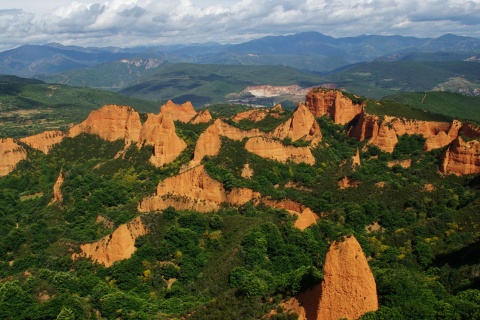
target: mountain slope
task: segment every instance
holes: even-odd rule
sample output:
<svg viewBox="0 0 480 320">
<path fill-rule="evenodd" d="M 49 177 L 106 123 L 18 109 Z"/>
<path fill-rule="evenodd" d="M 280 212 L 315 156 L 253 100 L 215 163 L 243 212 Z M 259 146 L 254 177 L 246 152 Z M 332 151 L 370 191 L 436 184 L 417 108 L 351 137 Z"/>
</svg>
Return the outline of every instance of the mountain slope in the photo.
<svg viewBox="0 0 480 320">
<path fill-rule="evenodd" d="M 51 129 L 67 128 L 72 123 L 76 123 L 83 119 L 93 110 L 105 104 L 110 103 L 122 105 L 133 105 L 143 112 L 157 111 L 159 106 L 155 102 L 140 100 L 96 89 L 72 87 L 64 85 L 47 84 L 38 80 L 20 78 L 13 76 L 0 76 L 0 120 L 1 126 L 0 137 L 15 137 L 28 135 Z"/>
<path fill-rule="evenodd" d="M 333 83 L 339 87 L 351 92 L 356 92 L 365 96 L 377 98 L 397 92 L 406 91 L 420 91 L 439 90 L 452 80 L 461 83 L 453 90 L 473 94 L 480 89 L 480 63 L 467 61 L 396 61 L 392 62 L 380 61 L 365 63 L 361 63 L 343 68 L 325 77 L 324 81 Z M 453 83 L 449 86 L 454 87 Z"/>
<path fill-rule="evenodd" d="M 0 178 L 0 317 L 13 319 L 98 318 L 166 319 L 171 318 L 208 319 L 293 319 L 298 308 L 288 308 L 289 301 L 302 301 L 307 320 L 335 311 L 333 318 L 347 316 L 358 317 L 369 310 L 368 319 L 474 318 L 480 311 L 479 296 L 478 255 L 468 254 L 478 246 L 478 210 L 480 195 L 479 172 L 463 175 L 439 174 L 439 163 L 449 154 L 457 162 L 450 144 L 429 152 L 422 149 L 428 135 L 448 137 L 443 123 L 389 118 L 390 125 L 376 125 L 384 131 L 406 129 L 391 152 L 383 152 L 364 131 L 362 142 L 348 136 L 360 126 L 358 115 L 365 116 L 362 98 L 340 92 L 315 89 L 294 113 L 284 112 L 279 106 L 254 110 L 257 115 L 264 113 L 265 118 L 226 117 L 200 124 L 173 122 L 167 114 L 149 114 L 147 120 L 130 107 L 109 106 L 94 112 L 84 121 L 45 152 L 16 140 L 0 139 L 0 148 L 16 141 L 15 153 L 24 152 L 26 157 L 8 174 Z M 292 161 L 279 161 L 247 151 L 247 145 L 259 137 L 275 146 L 276 155 L 282 150 L 309 150 L 314 159 L 310 164 Z M 153 152 L 167 145 L 158 132 L 161 127 L 185 142 L 186 147 L 175 159 L 156 167 L 150 161 Z M 469 129 L 453 138 L 469 146 L 478 146 L 479 127 L 462 124 Z M 196 154 L 213 149 L 198 167 L 188 168 Z M 150 212 L 142 203 L 153 198 L 162 209 Z M 168 103 L 168 110 L 188 108 Z M 0 157 L 11 157 L 13 152 L 0 151 Z M 316 133 L 315 145 L 308 141 L 311 133 Z M 386 121 L 387 117 L 376 117 L 375 121 Z M 317 119 L 309 110 L 319 111 Z"/>
</svg>

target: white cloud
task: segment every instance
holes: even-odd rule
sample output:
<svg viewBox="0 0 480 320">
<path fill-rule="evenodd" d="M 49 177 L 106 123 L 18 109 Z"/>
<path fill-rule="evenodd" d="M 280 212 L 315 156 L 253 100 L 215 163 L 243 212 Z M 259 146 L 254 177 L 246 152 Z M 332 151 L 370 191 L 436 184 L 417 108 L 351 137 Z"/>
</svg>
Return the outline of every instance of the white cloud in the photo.
<svg viewBox="0 0 480 320">
<path fill-rule="evenodd" d="M 395 34 L 431 37 L 450 32 L 465 35 L 480 37 L 480 0 L 465 1 L 457 0 L 427 0 L 423 1 L 379 0 L 358 0 L 354 2 L 345 0 L 225 0 L 221 1 L 203 0 L 156 1 L 152 0 L 79 0 L 73 3 L 63 0 L 50 0 L 45 2 L 45 7 L 51 11 L 36 14 L 28 12 L 31 1 L 19 0 L 15 3 L 23 9 L 3 10 L 0 4 L 0 49 L 17 45 L 25 42 L 40 43 L 53 41 L 71 44 L 103 46 L 107 45 L 128 46 L 144 44 L 203 42 L 207 41 L 236 42 L 271 34 L 280 34 L 307 31 L 317 31 L 336 37 L 364 34 Z M 51 9 L 55 4 L 60 5 L 55 10 Z"/>
</svg>

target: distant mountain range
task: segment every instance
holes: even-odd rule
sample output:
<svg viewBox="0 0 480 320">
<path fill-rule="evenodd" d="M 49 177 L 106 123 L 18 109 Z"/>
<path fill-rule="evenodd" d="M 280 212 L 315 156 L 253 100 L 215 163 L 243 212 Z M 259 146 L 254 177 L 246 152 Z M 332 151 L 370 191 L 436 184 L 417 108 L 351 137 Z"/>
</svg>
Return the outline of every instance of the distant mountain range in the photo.
<svg viewBox="0 0 480 320">
<path fill-rule="evenodd" d="M 103 63 L 129 58 L 147 59 L 151 58 L 172 62 L 182 62 L 206 64 L 267 65 L 284 65 L 312 72 L 327 72 L 351 64 L 370 61 L 377 59 L 391 61 L 408 59 L 419 60 L 464 60 L 474 57 L 480 53 L 480 39 L 449 34 L 436 38 L 421 38 L 396 36 L 363 35 L 355 37 L 335 38 L 316 32 L 307 32 L 286 36 L 270 36 L 234 45 L 223 45 L 211 42 L 202 44 L 125 48 L 108 47 L 100 48 L 86 48 L 75 46 L 65 46 L 55 43 L 40 45 L 26 45 L 0 53 L 0 73 L 28 77 L 44 74 L 58 73 L 97 65 Z"/>
</svg>

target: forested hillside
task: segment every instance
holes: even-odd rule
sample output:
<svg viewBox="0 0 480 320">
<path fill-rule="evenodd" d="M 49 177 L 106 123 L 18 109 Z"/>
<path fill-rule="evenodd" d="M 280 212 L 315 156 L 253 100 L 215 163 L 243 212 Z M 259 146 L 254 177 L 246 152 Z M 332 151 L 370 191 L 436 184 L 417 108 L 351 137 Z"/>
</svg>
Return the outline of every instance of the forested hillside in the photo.
<svg viewBox="0 0 480 320">
<path fill-rule="evenodd" d="M 218 106 L 210 112 L 196 112 L 191 104 L 166 103 L 158 114 L 139 113 L 128 106 L 107 106 L 90 114 L 84 122 L 56 134 L 57 139 L 0 139 L 1 175 L 0 182 L 0 319 L 261 319 L 298 319 L 297 310 L 286 303 L 324 282 L 326 258 L 332 244 L 352 236 L 358 240 L 376 282 L 378 309 L 364 314 L 360 319 L 476 319 L 480 317 L 479 245 L 480 205 L 480 128 L 474 124 L 423 113 L 424 119 L 416 119 L 410 108 L 389 112 L 389 103 L 368 101 L 356 95 L 314 88 L 293 113 L 280 107 L 245 110 L 233 116 L 227 106 Z"/>
</svg>

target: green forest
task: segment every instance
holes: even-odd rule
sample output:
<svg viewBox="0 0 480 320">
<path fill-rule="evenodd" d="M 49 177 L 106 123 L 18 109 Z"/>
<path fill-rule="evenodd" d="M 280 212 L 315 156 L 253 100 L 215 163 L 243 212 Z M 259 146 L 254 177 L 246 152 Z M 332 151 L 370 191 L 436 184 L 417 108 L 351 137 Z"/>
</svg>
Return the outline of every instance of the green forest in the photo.
<svg viewBox="0 0 480 320">
<path fill-rule="evenodd" d="M 202 161 L 208 174 L 223 185 L 227 191 L 237 187 L 246 187 L 277 200 L 290 199 L 305 205 L 321 216 L 317 223 L 302 231 L 294 227 L 296 217 L 286 211 L 248 202 L 240 207 L 224 204 L 220 210 L 204 214 L 170 208 L 141 215 L 136 209 L 140 200 L 154 193 L 158 182 L 179 173 L 181 167 L 192 159 L 196 141 L 210 123 L 194 125 L 175 122 L 177 133 L 189 145 L 176 160 L 157 169 L 148 162 L 153 147 L 129 146 L 122 157 L 114 156 L 125 147 L 123 141 L 107 142 L 94 135 L 83 134 L 73 138 L 66 138 L 46 155 L 23 144 L 29 155 L 10 175 L 0 177 L 0 319 L 259 319 L 276 310 L 270 319 L 297 319 L 296 315 L 284 311 L 279 305 L 282 301 L 322 282 L 325 257 L 331 242 L 353 234 L 361 244 L 376 280 L 379 302 L 378 311 L 365 314 L 361 319 L 480 319 L 480 175 L 441 175 L 438 168 L 443 149 L 426 152 L 421 149 L 425 140 L 421 135 L 401 136 L 392 154 L 347 136 L 348 126 L 334 124 L 328 115 L 317 119 L 324 139 L 312 151 L 316 161 L 315 166 L 267 160 L 245 150 L 245 141 L 235 141 L 223 137 L 221 151 L 215 156 L 205 157 Z M 108 268 L 87 258 L 72 260 L 72 254 L 80 251 L 80 244 L 96 241 L 139 215 L 149 232 L 135 241 L 136 251 L 130 259 L 119 261 Z M 247 129 L 257 127 L 267 132 L 285 120 L 271 117 L 258 124 L 244 120 L 236 126 Z M 51 203 L 53 186 L 61 170 L 66 178 L 62 186 L 63 203 Z M 337 182 L 347 176 L 356 186 L 340 190 Z M 411 167 L 389 166 L 390 161 L 412 159 Z M 241 171 L 247 162 L 254 172 L 251 179 L 242 178 Z M 353 169 L 351 157 L 360 149 L 361 165 Z M 230 111 L 223 105 L 213 113 L 216 118 Z M 381 227 L 373 231 L 366 227 L 377 223 Z"/>
</svg>

